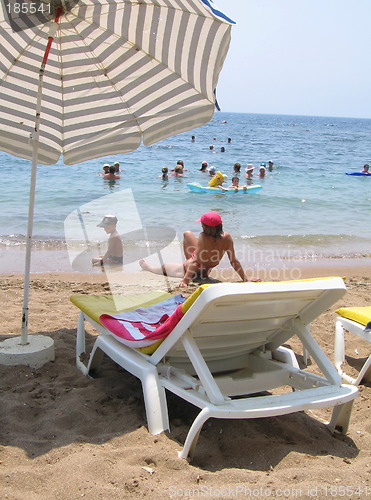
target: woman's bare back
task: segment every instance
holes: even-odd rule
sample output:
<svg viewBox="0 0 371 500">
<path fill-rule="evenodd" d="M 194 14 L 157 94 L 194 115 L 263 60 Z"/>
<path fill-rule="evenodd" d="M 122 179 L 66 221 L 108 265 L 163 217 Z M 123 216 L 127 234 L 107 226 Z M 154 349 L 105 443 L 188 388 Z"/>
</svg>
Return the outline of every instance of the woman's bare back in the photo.
<svg viewBox="0 0 371 500">
<path fill-rule="evenodd" d="M 194 255 L 194 260 L 196 260 L 200 268 L 210 268 L 218 265 L 226 252 L 233 252 L 233 242 L 229 233 L 223 233 L 220 237 L 216 238 L 201 232 L 198 239 L 196 249 Z"/>
</svg>

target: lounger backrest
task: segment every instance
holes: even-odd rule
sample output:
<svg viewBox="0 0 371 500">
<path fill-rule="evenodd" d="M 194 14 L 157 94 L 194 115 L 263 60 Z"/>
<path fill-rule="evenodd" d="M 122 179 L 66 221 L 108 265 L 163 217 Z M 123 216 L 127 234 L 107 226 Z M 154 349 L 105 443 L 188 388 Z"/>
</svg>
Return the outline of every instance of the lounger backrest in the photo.
<svg viewBox="0 0 371 500">
<path fill-rule="evenodd" d="M 299 282 L 215 284 L 205 289 L 191 307 L 171 334 L 156 351 L 154 358 L 158 363 L 160 356 L 166 355 L 171 364 L 181 366 L 188 363 L 187 356 L 181 338 L 187 332 L 195 341 L 205 361 L 212 364 L 211 371 L 231 369 L 246 365 L 246 355 L 257 349 L 275 349 L 295 334 L 294 320 L 299 318 L 304 325 L 308 324 L 344 295 L 346 286 L 341 278 Z"/>
</svg>

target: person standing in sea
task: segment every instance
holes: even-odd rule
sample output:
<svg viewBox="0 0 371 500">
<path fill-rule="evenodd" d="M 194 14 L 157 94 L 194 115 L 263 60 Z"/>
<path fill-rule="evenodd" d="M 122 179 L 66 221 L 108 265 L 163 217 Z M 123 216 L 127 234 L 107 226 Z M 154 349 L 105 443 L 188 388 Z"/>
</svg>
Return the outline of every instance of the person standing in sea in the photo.
<svg viewBox="0 0 371 500">
<path fill-rule="evenodd" d="M 109 171 L 108 173 L 103 175 L 103 179 L 106 180 L 116 180 L 120 179 L 120 175 L 117 175 L 116 172 L 116 168 L 115 166 L 111 166 L 109 167 Z"/>
<path fill-rule="evenodd" d="M 238 174 L 240 174 L 241 164 L 238 162 L 236 162 L 233 167 L 233 173 Z"/>
</svg>

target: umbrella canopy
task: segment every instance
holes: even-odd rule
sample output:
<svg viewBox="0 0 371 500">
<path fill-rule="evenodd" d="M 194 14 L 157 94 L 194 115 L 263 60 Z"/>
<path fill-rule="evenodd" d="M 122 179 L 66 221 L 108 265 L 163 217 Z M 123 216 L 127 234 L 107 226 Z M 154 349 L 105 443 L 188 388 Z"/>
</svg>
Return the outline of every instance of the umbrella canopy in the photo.
<svg viewBox="0 0 371 500">
<path fill-rule="evenodd" d="M 212 118 L 215 105 L 214 92 L 230 42 L 231 21 L 206 0 L 54 0 L 41 2 L 18 4 L 0 2 L 0 149 L 23 158 L 32 159 L 30 135 L 34 130 L 40 79 L 39 68 L 49 41 L 53 39 L 42 74 L 43 88 L 39 113 L 40 121 L 37 154 L 39 163 L 54 165 L 63 154 L 65 164 L 74 164 L 84 160 L 136 150 L 142 142 L 147 145 L 206 123 Z M 42 6 L 36 13 L 31 13 L 29 5 Z M 16 5 L 26 5 L 23 13 L 16 9 Z"/>
</svg>

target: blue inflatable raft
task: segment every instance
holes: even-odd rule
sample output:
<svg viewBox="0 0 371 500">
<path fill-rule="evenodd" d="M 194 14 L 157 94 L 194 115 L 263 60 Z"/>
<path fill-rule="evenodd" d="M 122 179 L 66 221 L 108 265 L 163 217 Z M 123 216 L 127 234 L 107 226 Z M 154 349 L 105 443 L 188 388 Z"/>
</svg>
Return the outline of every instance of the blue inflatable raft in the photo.
<svg viewBox="0 0 371 500">
<path fill-rule="evenodd" d="M 263 186 L 257 185 L 251 186 L 247 186 L 246 189 L 240 188 L 239 187 L 237 192 L 233 187 L 227 190 L 222 190 L 218 188 L 214 187 L 206 186 L 202 186 L 196 183 L 188 183 L 187 186 L 192 192 L 200 193 L 209 192 L 213 193 L 228 194 L 232 193 L 236 194 L 241 192 L 242 193 L 255 193 L 261 190 Z"/>
<path fill-rule="evenodd" d="M 344 174 L 349 175 L 358 176 L 362 176 L 371 177 L 371 171 L 370 173 L 356 172 L 347 172 Z"/>
</svg>

